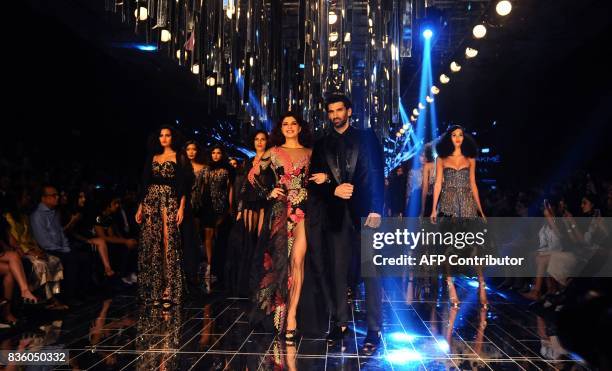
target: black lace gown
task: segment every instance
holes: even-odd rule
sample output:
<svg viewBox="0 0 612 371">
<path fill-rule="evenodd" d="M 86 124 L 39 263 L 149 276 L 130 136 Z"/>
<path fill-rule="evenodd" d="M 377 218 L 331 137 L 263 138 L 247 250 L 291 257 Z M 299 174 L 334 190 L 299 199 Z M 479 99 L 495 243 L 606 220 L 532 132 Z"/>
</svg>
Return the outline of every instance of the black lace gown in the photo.
<svg viewBox="0 0 612 371">
<path fill-rule="evenodd" d="M 151 159 L 143 174 L 143 193 L 141 197 L 142 211 L 142 222 L 140 234 L 140 244 L 138 257 L 139 279 L 139 297 L 145 302 L 167 299 L 175 303 L 181 303 L 184 287 L 184 276 L 182 266 L 182 246 L 181 233 L 176 221 L 181 198 L 185 195 L 189 185 L 187 171 L 184 160 L 177 163 L 170 161 L 158 162 Z M 167 232 L 164 239 L 164 228 Z"/>
</svg>

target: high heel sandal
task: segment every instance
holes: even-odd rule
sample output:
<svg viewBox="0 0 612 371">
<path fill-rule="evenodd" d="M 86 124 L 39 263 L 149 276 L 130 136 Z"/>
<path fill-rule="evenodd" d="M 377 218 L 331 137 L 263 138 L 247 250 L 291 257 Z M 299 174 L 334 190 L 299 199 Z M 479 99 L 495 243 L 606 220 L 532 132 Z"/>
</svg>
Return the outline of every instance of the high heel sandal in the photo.
<svg viewBox="0 0 612 371">
<path fill-rule="evenodd" d="M 296 339 L 298 338 L 297 329 L 292 329 L 294 330 L 286 330 L 284 336 L 285 344 L 289 346 L 295 346 Z"/>
</svg>

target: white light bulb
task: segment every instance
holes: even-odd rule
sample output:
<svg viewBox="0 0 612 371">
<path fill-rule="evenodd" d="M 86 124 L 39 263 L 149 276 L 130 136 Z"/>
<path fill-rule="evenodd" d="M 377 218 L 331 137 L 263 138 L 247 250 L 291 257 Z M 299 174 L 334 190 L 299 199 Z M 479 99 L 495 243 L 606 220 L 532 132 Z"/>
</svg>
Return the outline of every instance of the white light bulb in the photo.
<svg viewBox="0 0 612 371">
<path fill-rule="evenodd" d="M 329 24 L 333 25 L 334 24 L 335 24 L 338 18 L 335 12 L 331 11 L 330 13 L 329 11 L 329 18 L 328 16 Z"/>
<path fill-rule="evenodd" d="M 480 39 L 486 36 L 487 30 L 485 26 L 481 24 L 478 25 L 476 25 L 473 29 L 473 34 L 475 38 Z"/>
<path fill-rule="evenodd" d="M 511 2 L 506 0 L 502 0 L 497 3 L 496 8 L 496 12 L 501 16 L 507 16 L 512 10 L 512 6 Z"/>
<path fill-rule="evenodd" d="M 435 86 L 432 86 L 430 90 L 432 94 L 436 95 L 439 94 L 440 90 L 437 86 L 433 85 Z"/>
<path fill-rule="evenodd" d="M 451 71 L 455 73 L 460 71 L 461 70 L 461 66 L 454 61 L 450 64 Z"/>
<path fill-rule="evenodd" d="M 148 9 L 145 7 L 139 7 L 139 9 L 135 10 L 134 14 L 135 18 L 138 18 L 138 20 L 143 21 L 147 20 L 148 18 Z"/>
<path fill-rule="evenodd" d="M 191 68 L 192 73 L 195 74 L 199 74 L 200 70 L 200 66 L 198 64 L 194 64 Z"/>
<path fill-rule="evenodd" d="M 167 42 L 171 40 L 171 34 L 168 30 L 164 29 L 161 32 L 161 41 L 163 42 Z"/>
<path fill-rule="evenodd" d="M 468 59 L 476 57 L 478 55 L 478 51 L 475 49 L 468 47 L 467 46 L 465 53 L 465 54 Z"/>
</svg>

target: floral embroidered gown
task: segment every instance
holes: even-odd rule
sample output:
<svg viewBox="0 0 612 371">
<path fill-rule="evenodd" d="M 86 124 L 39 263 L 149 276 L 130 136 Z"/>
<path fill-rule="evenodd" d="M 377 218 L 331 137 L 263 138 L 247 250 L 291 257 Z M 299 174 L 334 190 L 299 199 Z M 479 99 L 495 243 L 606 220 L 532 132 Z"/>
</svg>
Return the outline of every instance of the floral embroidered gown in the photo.
<svg viewBox="0 0 612 371">
<path fill-rule="evenodd" d="M 254 324 L 262 321 L 267 317 L 272 317 L 275 329 L 279 332 L 284 331 L 289 294 L 292 285 L 290 266 L 292 250 L 295 239 L 294 231 L 297 225 L 304 220 L 306 215 L 307 185 L 311 150 L 305 148 L 289 149 L 278 147 L 274 147 L 262 156 L 258 167 L 254 166 L 248 174 L 248 180 L 261 195 L 269 200 L 266 212 L 266 217 L 260 240 L 259 256 L 261 260 L 255 262 L 258 266 L 256 275 L 258 282 L 253 298 L 255 306 L 250 322 Z M 273 199 L 269 197 L 270 193 L 275 187 L 282 188 L 286 196 Z"/>
</svg>

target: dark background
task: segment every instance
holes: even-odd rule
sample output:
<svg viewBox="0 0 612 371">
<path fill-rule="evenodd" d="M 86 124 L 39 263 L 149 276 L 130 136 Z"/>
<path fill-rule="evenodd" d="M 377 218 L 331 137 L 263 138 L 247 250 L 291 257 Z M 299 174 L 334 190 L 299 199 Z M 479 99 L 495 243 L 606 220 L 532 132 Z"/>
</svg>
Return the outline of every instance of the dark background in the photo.
<svg viewBox="0 0 612 371">
<path fill-rule="evenodd" d="M 114 27 L 114 20 L 79 10 L 78 2 L 58 2 L 51 9 L 38 2 L 27 1 L 16 5 L 15 13 L 28 22 L 7 35 L 3 55 L 11 66 L 5 70 L 6 92 L 3 143 L 0 150 L 2 156 L 18 162 L 28 158 L 40 167 L 84 161 L 88 174 L 107 173 L 118 179 L 136 181 L 142 167 L 147 134 L 160 124 L 179 122 L 179 127 L 190 133 L 199 126 L 208 125 L 223 113 L 210 114 L 205 105 L 201 89 L 188 71 L 153 53 L 111 47 L 110 42 L 126 39 L 126 30 Z M 581 168 L 609 177 L 612 115 L 611 42 L 611 4 L 601 1 L 538 1 L 522 1 L 514 21 L 504 25 L 504 31 L 479 46 L 485 58 L 465 67 L 461 74 L 451 76 L 453 81 L 437 99 L 439 121 L 460 123 L 477 132 L 476 138 L 482 147 L 490 147 L 503 159 L 494 173 L 501 184 L 524 185 L 551 181 Z M 434 78 L 440 75 L 434 67 Z"/>
</svg>

